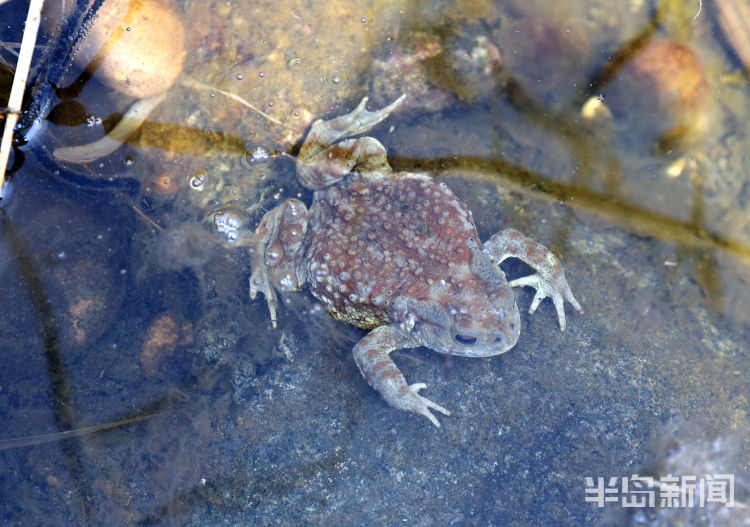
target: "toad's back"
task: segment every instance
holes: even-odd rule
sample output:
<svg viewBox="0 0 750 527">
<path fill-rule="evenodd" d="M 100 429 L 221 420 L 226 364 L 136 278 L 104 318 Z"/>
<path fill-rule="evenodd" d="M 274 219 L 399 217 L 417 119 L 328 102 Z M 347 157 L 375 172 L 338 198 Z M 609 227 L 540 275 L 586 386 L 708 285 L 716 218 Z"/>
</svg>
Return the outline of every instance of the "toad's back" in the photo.
<svg viewBox="0 0 750 527">
<path fill-rule="evenodd" d="M 449 282 L 468 272 L 471 251 L 467 245 L 468 238 L 479 241 L 470 213 L 446 185 L 437 182 L 427 175 L 398 173 L 373 183 L 367 183 L 350 176 L 352 180 L 317 191 L 310 211 L 307 252 L 303 260 L 311 290 L 315 296 L 327 303 L 336 317 L 361 327 L 370 328 L 391 322 L 388 314 L 394 298 L 401 297 L 423 301 L 429 300 L 431 286 L 442 281 Z"/>
</svg>

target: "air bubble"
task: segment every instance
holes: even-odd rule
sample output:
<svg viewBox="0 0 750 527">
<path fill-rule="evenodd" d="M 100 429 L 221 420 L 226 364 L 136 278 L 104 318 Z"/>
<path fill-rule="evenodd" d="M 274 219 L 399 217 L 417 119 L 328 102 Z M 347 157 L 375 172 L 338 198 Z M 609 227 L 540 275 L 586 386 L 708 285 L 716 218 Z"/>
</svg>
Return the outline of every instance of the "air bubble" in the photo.
<svg viewBox="0 0 750 527">
<path fill-rule="evenodd" d="M 205 189 L 205 183 L 207 179 L 207 174 L 203 171 L 199 171 L 194 174 L 189 180 L 189 185 L 191 189 L 196 191 L 201 192 Z"/>
<path fill-rule="evenodd" d="M 65 251 L 61 250 L 57 251 L 54 251 L 50 253 L 49 252 L 48 258 L 50 263 L 55 264 L 55 265 L 60 263 L 65 259 L 66 255 Z"/>
<path fill-rule="evenodd" d="M 267 163 L 271 160 L 271 154 L 265 146 L 256 144 L 252 144 L 247 146 L 247 151 L 245 155 L 246 161 L 252 166 L 263 165 Z"/>
<path fill-rule="evenodd" d="M 244 78 L 243 74 L 240 72 L 238 72 L 235 77 L 236 77 L 237 80 L 243 80 Z"/>
</svg>

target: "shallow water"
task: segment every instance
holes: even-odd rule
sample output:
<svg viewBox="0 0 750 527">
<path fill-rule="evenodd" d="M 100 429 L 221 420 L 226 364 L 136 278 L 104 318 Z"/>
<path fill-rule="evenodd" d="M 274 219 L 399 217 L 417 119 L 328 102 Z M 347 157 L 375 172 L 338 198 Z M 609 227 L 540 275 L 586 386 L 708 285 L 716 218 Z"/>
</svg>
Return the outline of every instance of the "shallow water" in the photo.
<svg viewBox="0 0 750 527">
<path fill-rule="evenodd" d="M 178 6 L 187 52 L 181 79 L 125 147 L 86 165 L 55 162 L 54 149 L 98 140 L 134 102 L 93 79 L 79 89 L 58 92 L 51 115 L 33 129 L 4 200 L 0 241 L 0 349 L 4 365 L 0 379 L 2 523 L 10 525 L 298 525 L 380 525 L 406 522 L 418 525 L 741 525 L 748 521 L 748 410 L 750 259 L 748 77 L 711 9 L 704 5 L 591 2 L 478 2 L 415 7 L 409 2 L 183 2 Z M 241 243 L 267 210 L 293 196 L 309 204 L 313 196 L 296 181 L 293 159 L 312 119 L 347 114 L 365 94 L 377 109 L 406 92 L 405 107 L 370 133 L 383 143 L 396 170 L 431 171 L 467 202 L 482 239 L 514 226 L 557 253 L 585 314 L 568 309 L 568 329 L 561 333 L 550 301 L 528 316 L 533 291 L 516 289 L 523 327 L 518 345 L 504 355 L 480 359 L 442 356 L 423 347 L 391 354 L 409 382 L 426 382 L 425 395 L 453 411 L 437 430 L 421 416 L 392 409 L 362 380 L 349 351 L 365 332 L 333 320 L 306 290 L 284 298 L 274 330 L 263 298 L 249 299 L 250 258 Z M 694 507 L 625 508 L 621 479 L 609 486 L 616 499 L 600 506 L 587 499 L 587 477 L 620 478 L 635 475 L 688 477 L 733 475 L 734 508 L 716 499 Z M 216 213 L 238 221 L 238 243 L 216 228 Z M 17 41 L 25 3 L 0 5 L 20 21 L 4 39 Z M 514 278 L 530 271 L 510 261 L 501 267 Z"/>
</svg>

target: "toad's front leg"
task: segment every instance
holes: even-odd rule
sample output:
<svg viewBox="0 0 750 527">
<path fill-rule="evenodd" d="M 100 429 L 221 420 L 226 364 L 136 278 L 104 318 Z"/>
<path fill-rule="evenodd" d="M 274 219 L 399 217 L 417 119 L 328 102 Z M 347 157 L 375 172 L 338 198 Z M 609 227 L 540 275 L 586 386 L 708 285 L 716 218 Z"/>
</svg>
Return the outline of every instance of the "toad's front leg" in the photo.
<svg viewBox="0 0 750 527">
<path fill-rule="evenodd" d="M 278 303 L 276 290 L 283 292 L 299 290 L 305 284 L 305 277 L 299 270 L 299 263 L 302 257 L 303 243 L 307 228 L 307 208 L 300 200 L 290 199 L 265 214 L 257 229 L 251 255 L 252 274 L 250 280 L 250 296 L 253 300 L 259 292 L 263 292 L 267 302 L 273 327 L 277 327 L 276 310 Z"/>
<path fill-rule="evenodd" d="M 556 309 L 561 330 L 565 331 L 566 321 L 564 306 L 565 299 L 580 313 L 584 312 L 572 293 L 566 279 L 562 264 L 549 249 L 531 239 L 514 229 L 507 229 L 492 236 L 484 245 L 485 250 L 493 257 L 498 264 L 508 258 L 513 257 L 520 259 L 532 267 L 537 273 L 510 281 L 510 286 L 530 286 L 536 288 L 536 293 L 528 313 L 534 313 L 541 301 L 547 297 L 551 298 Z"/>
<path fill-rule="evenodd" d="M 353 349 L 354 359 L 362 375 L 373 388 L 379 392 L 392 407 L 421 414 L 428 418 L 436 427 L 440 428 L 440 423 L 430 410 L 432 409 L 450 416 L 450 412 L 441 406 L 419 395 L 418 392 L 427 386 L 423 383 L 408 385 L 403 375 L 389 356 L 390 352 L 394 350 L 419 345 L 414 339 L 407 334 L 398 326 L 389 325 L 376 327 L 362 339 Z"/>
</svg>

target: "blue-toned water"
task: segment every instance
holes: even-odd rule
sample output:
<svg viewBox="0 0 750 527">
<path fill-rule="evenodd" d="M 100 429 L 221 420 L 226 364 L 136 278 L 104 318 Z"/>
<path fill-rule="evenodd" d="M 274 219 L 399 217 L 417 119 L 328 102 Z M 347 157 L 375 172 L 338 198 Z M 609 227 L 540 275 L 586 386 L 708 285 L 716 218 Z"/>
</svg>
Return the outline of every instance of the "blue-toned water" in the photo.
<svg viewBox="0 0 750 527">
<path fill-rule="evenodd" d="M 39 119 L 13 154 L 17 164 L 0 216 L 0 462 L 1 524 L 14 525 L 671 525 L 745 525 L 748 521 L 748 425 L 750 222 L 748 212 L 748 78 L 717 14 L 704 5 L 589 2 L 432 3 L 335 2 L 180 2 L 169 14 L 183 29 L 184 58 L 172 51 L 167 62 L 181 63 L 180 76 L 125 145 L 91 162 L 60 161 L 59 148 L 96 143 L 137 103 L 100 72 L 91 79 L 70 62 L 33 116 Z M 291 197 L 310 205 L 313 194 L 296 180 L 294 158 L 313 120 L 348 114 L 365 95 L 375 110 L 404 94 L 408 96 L 403 108 L 369 133 L 384 145 L 394 170 L 431 172 L 467 203 L 482 241 L 510 226 L 552 249 L 585 313 L 567 310 L 567 331 L 560 332 L 554 307 L 548 299 L 530 316 L 531 288 L 515 288 L 523 326 L 517 346 L 503 355 L 485 358 L 448 357 L 422 347 L 390 354 L 409 383 L 425 382 L 422 394 L 450 410 L 438 429 L 422 416 L 392 408 L 363 380 L 350 351 L 367 332 L 337 321 L 305 290 L 280 296 L 277 329 L 272 327 L 264 295 L 249 299 L 250 256 L 247 244 L 264 213 Z M 15 0 L 0 5 L 6 42 L 19 42 L 27 3 Z M 688 486 L 697 503 L 666 501 L 670 473 Z M 45 49 L 60 42 L 51 24 L 46 27 L 33 65 L 39 74 Z M 511 259 L 501 267 L 513 279 L 532 271 Z M 654 508 L 622 506 L 649 494 Z M 126 34 L 145 26 L 133 11 Z M 3 49 L 0 55 L 12 68 L 16 56 Z"/>
</svg>

